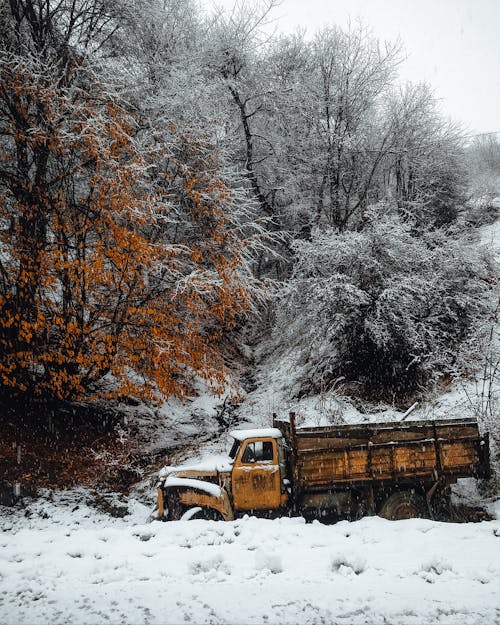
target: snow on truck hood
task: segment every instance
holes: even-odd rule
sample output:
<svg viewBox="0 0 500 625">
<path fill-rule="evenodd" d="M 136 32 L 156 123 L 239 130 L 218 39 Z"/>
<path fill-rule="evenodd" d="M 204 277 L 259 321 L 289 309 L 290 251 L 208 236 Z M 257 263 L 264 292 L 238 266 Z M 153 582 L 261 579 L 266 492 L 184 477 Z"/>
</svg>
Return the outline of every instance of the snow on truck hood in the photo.
<svg viewBox="0 0 500 625">
<path fill-rule="evenodd" d="M 216 455 L 207 456 L 196 462 L 192 462 L 175 466 L 166 466 L 161 469 L 159 473 L 159 477 L 162 478 L 174 473 L 193 472 L 200 474 L 205 473 L 207 474 L 219 472 L 231 472 L 233 461 L 228 455 L 222 454 L 218 454 Z"/>
<path fill-rule="evenodd" d="M 217 454 L 204 457 L 195 462 L 191 461 L 189 463 L 173 466 L 168 465 L 162 468 L 159 473 L 159 478 L 162 479 L 169 475 L 187 473 L 205 474 L 209 475 L 219 472 L 231 472 L 234 460 L 225 454 Z M 235 439 L 241 442 L 251 438 L 282 438 L 282 434 L 280 430 L 276 428 L 262 428 L 256 429 L 233 430 L 228 434 Z"/>
</svg>

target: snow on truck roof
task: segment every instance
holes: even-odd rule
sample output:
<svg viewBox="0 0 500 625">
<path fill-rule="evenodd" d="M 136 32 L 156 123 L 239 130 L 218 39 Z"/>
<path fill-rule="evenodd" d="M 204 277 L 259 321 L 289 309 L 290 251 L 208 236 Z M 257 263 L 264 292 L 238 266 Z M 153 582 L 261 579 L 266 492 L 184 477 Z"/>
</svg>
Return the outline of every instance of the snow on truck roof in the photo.
<svg viewBox="0 0 500 625">
<path fill-rule="evenodd" d="M 262 428 L 260 429 L 234 430 L 229 433 L 233 438 L 239 441 L 243 441 L 252 438 L 282 438 L 282 434 L 280 430 L 276 428 Z"/>
</svg>

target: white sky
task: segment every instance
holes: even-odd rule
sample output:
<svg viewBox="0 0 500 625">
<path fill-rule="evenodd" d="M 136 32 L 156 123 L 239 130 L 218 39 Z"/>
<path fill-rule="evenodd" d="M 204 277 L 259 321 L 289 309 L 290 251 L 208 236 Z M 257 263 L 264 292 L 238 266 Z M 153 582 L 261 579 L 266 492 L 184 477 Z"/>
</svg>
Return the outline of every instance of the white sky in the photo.
<svg viewBox="0 0 500 625">
<path fill-rule="evenodd" d="M 441 102 L 443 112 L 473 132 L 487 132 L 500 131 L 500 0 L 283 0 L 281 5 L 274 9 L 275 25 L 280 32 L 290 32 L 304 27 L 309 35 L 329 22 L 345 26 L 349 19 L 360 17 L 372 28 L 375 35 L 382 40 L 394 40 L 400 35 L 408 57 L 400 69 L 402 79 L 417 82 L 423 80 L 430 83 Z M 232 8 L 235 0 L 202 0 L 201 4 L 207 8 L 213 5 Z M 258 3 L 247 0 L 249 6 Z"/>
</svg>

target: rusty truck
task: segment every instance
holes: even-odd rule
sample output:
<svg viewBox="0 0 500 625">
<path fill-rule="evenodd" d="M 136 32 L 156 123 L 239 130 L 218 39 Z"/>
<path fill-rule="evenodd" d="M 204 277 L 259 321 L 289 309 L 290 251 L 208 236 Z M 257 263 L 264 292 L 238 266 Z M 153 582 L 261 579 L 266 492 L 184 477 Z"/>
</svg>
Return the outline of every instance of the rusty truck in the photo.
<svg viewBox="0 0 500 625">
<path fill-rule="evenodd" d="M 273 517 L 281 515 L 301 515 L 308 519 L 331 521 L 342 519 L 356 519 L 366 515 L 376 515 L 393 520 L 417 517 L 434 518 L 435 512 L 449 494 L 451 485 L 461 478 L 487 478 L 490 472 L 488 434 L 480 435 L 477 420 L 464 418 L 441 420 L 375 423 L 296 428 L 295 415 L 291 412 L 289 421 L 274 419 L 272 428 L 237 430 L 230 433 L 234 442 L 228 456 L 209 463 L 164 468 L 160 472 L 157 487 L 157 518 L 164 520 L 199 518 L 229 521 L 245 514 Z"/>
</svg>

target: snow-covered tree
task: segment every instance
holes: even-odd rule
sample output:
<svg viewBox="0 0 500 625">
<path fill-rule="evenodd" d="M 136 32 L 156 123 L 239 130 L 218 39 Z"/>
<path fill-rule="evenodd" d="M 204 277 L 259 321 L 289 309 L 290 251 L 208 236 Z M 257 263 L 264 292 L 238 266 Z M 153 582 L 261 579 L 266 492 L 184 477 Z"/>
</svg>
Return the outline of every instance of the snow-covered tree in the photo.
<svg viewBox="0 0 500 625">
<path fill-rule="evenodd" d="M 153 116 L 144 130 L 144 116 L 123 100 L 106 79 L 110 61 L 104 49 L 119 26 L 119 13 L 110 13 L 97 1 L 40 3 L 27 0 L 13 0 L 1 16 L 9 33 L 1 46 L 0 133 L 3 157 L 0 167 L 0 225 L 1 231 L 0 282 L 0 377 L 3 390 L 28 398 L 61 399 L 80 397 L 95 391 L 114 395 L 131 393 L 148 398 L 187 392 L 195 374 L 221 387 L 226 373 L 217 341 L 251 305 L 252 297 L 261 293 L 251 274 L 249 252 L 260 234 L 247 220 L 248 200 L 232 188 L 211 135 L 182 131 L 172 124 L 159 127 Z M 103 391 L 104 379 L 112 383 Z"/>
<path fill-rule="evenodd" d="M 491 310 L 494 271 L 485 252 L 478 247 L 477 241 L 466 241 L 450 231 L 438 230 L 414 238 L 411 227 L 385 205 L 370 209 L 363 232 L 314 231 L 311 241 L 296 241 L 294 247 L 297 257 L 292 278 L 282 289 L 278 304 L 277 340 L 291 346 L 299 356 L 301 392 L 307 393 L 326 388 L 341 376 L 371 392 L 386 396 L 391 392 L 401 396 L 422 388 L 454 366 L 458 346 L 467 338 L 473 324 Z"/>
<path fill-rule="evenodd" d="M 474 223 L 491 223 L 497 218 L 500 207 L 500 154 L 500 142 L 496 133 L 476 136 L 467 148 L 466 156 L 469 169 L 468 184 L 469 198 L 467 214 L 467 218 Z"/>
<path fill-rule="evenodd" d="M 314 65 L 315 69 L 311 86 L 315 119 L 312 134 L 317 146 L 314 162 L 317 177 L 316 198 L 317 222 L 323 221 L 341 230 L 346 229 L 371 200 L 370 192 L 374 186 L 375 175 L 389 146 L 389 137 L 382 115 L 383 111 L 381 107 L 384 95 L 394 79 L 401 52 L 399 44 L 380 44 L 363 24 L 358 24 L 345 30 L 337 28 L 326 28 L 319 32 L 313 42 Z"/>
<path fill-rule="evenodd" d="M 387 114 L 391 121 L 392 145 L 390 153 L 386 161 L 385 182 L 388 192 L 395 197 L 402 212 L 418 220 L 420 228 L 437 227 L 455 222 L 466 201 L 467 174 L 464 157 L 464 133 L 461 127 L 443 118 L 438 109 L 436 100 L 429 86 L 424 84 L 407 84 L 392 94 L 388 101 Z"/>
</svg>

